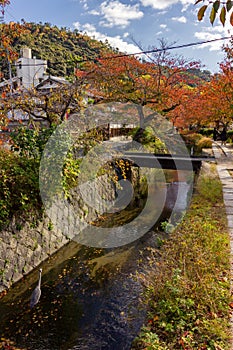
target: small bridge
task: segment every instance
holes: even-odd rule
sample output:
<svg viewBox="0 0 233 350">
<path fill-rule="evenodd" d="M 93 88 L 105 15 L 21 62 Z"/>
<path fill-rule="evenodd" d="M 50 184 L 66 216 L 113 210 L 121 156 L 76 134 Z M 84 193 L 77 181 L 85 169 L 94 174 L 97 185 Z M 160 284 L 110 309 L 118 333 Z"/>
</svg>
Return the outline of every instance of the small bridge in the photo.
<svg viewBox="0 0 233 350">
<path fill-rule="evenodd" d="M 184 156 L 180 155 L 162 154 L 145 153 L 129 152 L 124 152 L 125 157 L 132 162 L 132 165 L 140 167 L 154 168 L 158 168 L 174 170 L 191 170 L 191 166 L 194 172 L 196 172 L 200 169 L 202 161 L 208 161 L 215 162 L 215 157 L 205 156 L 200 157 L 196 156 Z"/>
</svg>

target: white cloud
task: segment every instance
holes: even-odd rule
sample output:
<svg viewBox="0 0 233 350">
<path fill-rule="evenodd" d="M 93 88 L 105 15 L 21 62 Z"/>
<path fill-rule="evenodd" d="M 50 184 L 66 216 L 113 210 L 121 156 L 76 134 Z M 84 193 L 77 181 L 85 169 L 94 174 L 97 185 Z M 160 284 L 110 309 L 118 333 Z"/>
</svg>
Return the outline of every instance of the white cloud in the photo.
<svg viewBox="0 0 233 350">
<path fill-rule="evenodd" d="M 88 12 L 88 13 L 92 15 L 97 15 L 98 17 L 101 13 L 95 9 Z"/>
<path fill-rule="evenodd" d="M 167 28 L 167 25 L 165 24 L 160 24 L 160 28 L 164 28 L 163 29 Z"/>
<path fill-rule="evenodd" d="M 113 0 L 111 1 L 106 1 L 102 2 L 99 8 L 99 10 L 90 11 L 89 14 L 98 15 L 102 16 L 103 19 L 100 21 L 100 25 L 107 27 L 111 27 L 118 26 L 122 28 L 128 27 L 127 26 L 131 23 L 129 22 L 136 19 L 140 19 L 144 16 L 143 12 L 139 10 L 139 6 L 138 4 L 134 5 L 133 6 L 124 4 L 117 0 Z"/>
<path fill-rule="evenodd" d="M 83 8 L 86 10 L 88 10 L 88 7 L 87 0 L 80 0 L 80 3 L 83 4 Z"/>
<path fill-rule="evenodd" d="M 161 10 L 165 9 L 170 6 L 177 2 L 177 0 L 155 0 L 157 1 L 151 0 L 140 0 L 143 6 L 150 6 L 155 9 L 159 9 Z"/>
<path fill-rule="evenodd" d="M 185 1 L 181 1 L 181 2 L 183 6 L 182 10 L 180 11 L 182 12 L 186 12 L 189 6 L 194 4 L 194 2 L 192 1 L 186 0 L 188 1 L 183 0 Z"/>
<path fill-rule="evenodd" d="M 125 41 L 118 35 L 114 36 L 115 37 L 108 36 L 97 31 L 95 27 L 92 24 L 88 23 L 82 25 L 78 22 L 73 23 L 73 24 L 75 28 L 86 33 L 88 36 L 93 37 L 97 40 L 100 41 L 104 42 L 107 40 L 110 45 L 115 48 L 117 48 L 122 52 L 132 53 L 136 53 L 140 51 L 139 50 L 137 46 L 133 44 L 130 44 Z M 124 33 L 127 34 L 129 33 Z"/>
<path fill-rule="evenodd" d="M 164 15 L 168 12 L 166 10 L 163 10 L 156 13 L 159 15 Z"/>
<path fill-rule="evenodd" d="M 83 32 L 84 30 L 87 34 L 90 33 L 95 33 L 96 30 L 94 25 L 90 24 L 91 23 L 87 23 L 83 25 L 82 26 Z"/>
<path fill-rule="evenodd" d="M 179 3 L 183 5 L 183 11 L 185 11 L 188 7 L 189 5 L 194 4 L 194 1 L 192 0 L 140 0 L 141 4 L 144 6 L 150 6 L 155 9 L 162 10 L 163 10 L 175 4 L 177 4 Z"/>
<path fill-rule="evenodd" d="M 202 41 L 206 41 L 211 40 L 220 39 L 226 36 L 221 35 L 221 34 L 208 31 L 208 28 L 206 28 L 206 31 L 198 32 L 194 33 L 195 37 Z M 217 40 L 219 41 L 215 41 L 208 43 L 203 44 L 196 47 L 196 48 L 201 49 L 209 47 L 209 50 L 212 51 L 217 51 L 221 50 L 223 45 L 227 43 L 228 40 Z"/>
<path fill-rule="evenodd" d="M 74 27 L 78 30 L 81 31 L 82 29 L 82 24 L 81 26 L 80 22 L 76 21 L 77 22 L 73 23 Z"/>
<path fill-rule="evenodd" d="M 88 32 L 93 33 L 91 32 L 95 32 L 95 28 L 94 25 L 93 25 L 89 23 L 87 23 L 83 25 L 79 22 L 78 21 L 74 23 L 73 22 L 74 27 L 80 31 L 85 31 L 88 35 Z"/>
<path fill-rule="evenodd" d="M 219 25 L 216 25 L 212 27 L 211 28 L 209 24 L 209 20 L 207 17 L 207 27 L 201 27 L 201 31 L 198 31 L 194 33 L 195 37 L 202 41 L 218 39 L 225 37 L 229 37 L 233 33 L 231 23 L 230 25 L 229 18 L 228 19 L 229 15 L 228 13 L 226 21 L 224 28 L 220 23 L 218 18 Z M 220 41 L 216 41 L 209 43 L 203 44 L 197 47 L 197 48 L 202 49 L 208 47 L 210 51 L 217 51 L 221 50 L 222 46 L 227 43 L 227 40 L 218 40 Z"/>
<path fill-rule="evenodd" d="M 172 20 L 178 22 L 182 23 L 186 23 L 187 21 L 186 17 L 182 16 L 180 17 L 172 17 Z"/>
<path fill-rule="evenodd" d="M 201 41 L 203 41 L 219 39 L 221 38 L 221 35 L 219 34 L 208 32 L 208 28 L 206 28 L 206 30 L 207 31 L 197 32 L 194 34 L 196 38 L 197 38 Z M 217 41 L 200 45 L 199 45 L 195 48 L 201 49 L 209 47 L 209 50 L 212 51 L 218 51 L 221 49 L 222 43 L 221 41 Z"/>
</svg>

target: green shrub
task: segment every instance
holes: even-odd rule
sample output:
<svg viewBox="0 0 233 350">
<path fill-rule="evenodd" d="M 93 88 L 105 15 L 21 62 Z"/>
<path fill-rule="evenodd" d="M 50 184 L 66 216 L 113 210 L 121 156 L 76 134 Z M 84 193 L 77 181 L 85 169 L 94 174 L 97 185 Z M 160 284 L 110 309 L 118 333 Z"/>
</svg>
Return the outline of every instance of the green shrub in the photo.
<svg viewBox="0 0 233 350">
<path fill-rule="evenodd" d="M 11 133 L 12 145 L 12 150 L 17 152 L 21 155 L 28 158 L 40 159 L 46 143 L 54 130 L 54 127 L 42 129 L 33 128 L 31 129 L 27 127 L 20 127 Z"/>
<path fill-rule="evenodd" d="M 41 209 L 42 205 L 39 190 L 39 161 L 18 155 L 4 149 L 0 149 L 0 222 L 0 228 L 7 224 L 12 217 L 16 214 L 21 218 L 25 218 L 33 215 Z"/>
<path fill-rule="evenodd" d="M 212 128 L 203 128 L 201 129 L 200 129 L 199 133 L 204 136 L 209 137 L 211 137 L 213 134 L 214 129 Z"/>
<path fill-rule="evenodd" d="M 8 151 L 4 149 L 0 149 L 0 229 L 5 225 L 7 225 L 13 217 L 27 220 L 42 213 L 43 209 L 42 201 L 40 196 L 39 179 L 39 174 L 40 160 L 47 142 L 54 130 L 54 126 L 48 129 L 31 129 L 24 127 L 20 127 L 11 134 L 12 140 L 12 151 Z M 69 150 L 69 143 L 65 137 L 63 130 L 58 130 L 57 135 L 57 142 L 54 142 L 54 146 L 51 150 L 51 156 L 46 159 L 47 163 L 44 162 L 43 174 L 44 178 L 43 185 L 43 191 L 51 198 L 62 190 L 68 198 L 71 188 L 76 186 L 79 173 L 79 168 L 81 160 L 75 155 L 79 150 L 84 148 L 86 153 L 102 139 L 102 134 L 95 131 L 91 131 L 81 135 L 74 145 Z M 57 177 L 57 167 L 54 167 L 54 160 L 57 156 L 63 163 L 61 178 L 61 183 L 50 186 Z"/>
<path fill-rule="evenodd" d="M 130 134 L 135 141 L 139 142 L 147 149 L 151 152 L 156 153 L 167 153 L 167 149 L 165 143 L 158 138 L 155 134 L 152 128 L 148 127 L 145 128 L 145 130 L 138 127 L 131 131 Z"/>
</svg>

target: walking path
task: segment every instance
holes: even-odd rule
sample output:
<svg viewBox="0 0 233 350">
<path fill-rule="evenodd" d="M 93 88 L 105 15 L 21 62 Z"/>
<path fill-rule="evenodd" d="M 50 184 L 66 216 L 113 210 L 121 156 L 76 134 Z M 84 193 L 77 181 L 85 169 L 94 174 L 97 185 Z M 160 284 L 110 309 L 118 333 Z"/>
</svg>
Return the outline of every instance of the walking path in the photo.
<svg viewBox="0 0 233 350">
<path fill-rule="evenodd" d="M 217 169 L 222 185 L 223 197 L 226 210 L 229 232 L 230 239 L 231 261 L 231 294 L 233 294 L 233 174 L 231 177 L 229 170 L 233 172 L 233 147 L 229 145 L 221 146 L 222 152 L 219 148 L 217 144 L 213 144 L 212 149 L 213 147 L 213 152 L 216 159 L 217 165 Z M 231 349 L 233 350 L 233 312 L 231 312 L 231 318 L 230 322 L 231 324 L 232 344 Z"/>
</svg>

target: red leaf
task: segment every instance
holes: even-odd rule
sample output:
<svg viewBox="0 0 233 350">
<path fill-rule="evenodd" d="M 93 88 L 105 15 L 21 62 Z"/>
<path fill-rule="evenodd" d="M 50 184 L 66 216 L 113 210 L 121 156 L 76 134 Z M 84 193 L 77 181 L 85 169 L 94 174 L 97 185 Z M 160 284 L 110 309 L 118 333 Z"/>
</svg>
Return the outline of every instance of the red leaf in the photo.
<svg viewBox="0 0 233 350">
<path fill-rule="evenodd" d="M 232 11 L 230 18 L 230 22 L 233 27 L 233 13 Z"/>
</svg>

